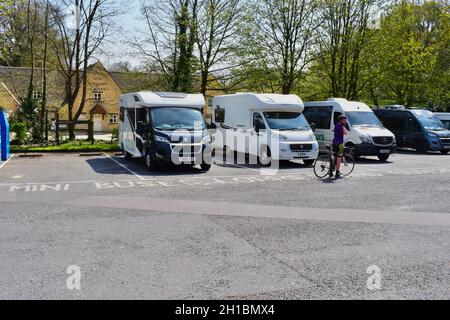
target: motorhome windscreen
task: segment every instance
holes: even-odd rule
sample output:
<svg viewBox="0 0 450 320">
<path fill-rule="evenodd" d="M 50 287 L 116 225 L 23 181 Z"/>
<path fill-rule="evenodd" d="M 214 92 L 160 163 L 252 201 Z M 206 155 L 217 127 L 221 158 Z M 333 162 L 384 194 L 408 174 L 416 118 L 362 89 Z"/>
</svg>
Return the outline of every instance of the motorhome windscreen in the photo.
<svg viewBox="0 0 450 320">
<path fill-rule="evenodd" d="M 436 117 L 432 116 L 417 116 L 418 119 L 426 130 L 439 131 L 447 130 L 447 129 L 443 123 Z"/>
<path fill-rule="evenodd" d="M 163 107 L 161 108 L 154 108 L 150 109 L 151 117 L 153 124 L 154 128 L 158 130 L 164 131 L 185 130 L 201 130 L 205 129 L 205 125 L 203 117 L 200 111 L 196 109 L 187 108 L 171 107 Z"/>
<path fill-rule="evenodd" d="M 352 126 L 365 126 L 378 127 L 382 127 L 383 125 L 373 112 L 346 112 L 346 116 L 347 116 L 349 121 Z"/>
<path fill-rule="evenodd" d="M 270 128 L 274 130 L 281 130 L 279 131 L 288 130 L 309 130 L 310 127 L 306 119 L 302 113 L 296 112 L 263 112 L 264 116 Z"/>
</svg>

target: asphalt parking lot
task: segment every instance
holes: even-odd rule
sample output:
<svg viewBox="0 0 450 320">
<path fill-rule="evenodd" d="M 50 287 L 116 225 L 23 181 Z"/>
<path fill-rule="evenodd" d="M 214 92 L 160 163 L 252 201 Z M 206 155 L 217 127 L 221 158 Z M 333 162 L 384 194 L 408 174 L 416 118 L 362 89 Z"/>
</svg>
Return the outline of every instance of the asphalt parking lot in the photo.
<svg viewBox="0 0 450 320">
<path fill-rule="evenodd" d="M 435 154 L 422 155 L 406 151 L 394 155 L 386 164 L 372 158 L 359 159 L 352 176 L 338 181 L 316 179 L 311 168 L 295 162 L 283 163 L 277 172 L 262 171 L 256 166 L 240 166 L 217 161 L 207 174 L 196 168 L 165 167 L 153 172 L 148 171 L 142 163 L 112 154 L 81 156 L 77 154 L 45 154 L 41 157 L 25 158 L 16 155 L 0 169 L 0 299 L 114 298 L 175 299 L 243 298 L 258 299 L 326 299 L 330 298 L 401 299 L 450 298 L 450 156 Z M 80 289 L 69 290 L 66 285 L 69 265 L 79 266 L 81 273 Z M 374 266 L 380 269 L 381 286 L 375 289 L 367 287 L 368 269 Z"/>
</svg>

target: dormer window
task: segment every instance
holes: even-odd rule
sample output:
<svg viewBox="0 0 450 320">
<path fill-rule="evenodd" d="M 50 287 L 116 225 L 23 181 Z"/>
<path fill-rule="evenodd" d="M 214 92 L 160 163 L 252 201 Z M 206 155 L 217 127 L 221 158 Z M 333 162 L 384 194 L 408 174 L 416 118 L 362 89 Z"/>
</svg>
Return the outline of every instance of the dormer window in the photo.
<svg viewBox="0 0 450 320">
<path fill-rule="evenodd" d="M 98 102 L 102 101 L 102 92 L 98 90 L 94 90 L 93 97 L 94 101 Z"/>
<path fill-rule="evenodd" d="M 36 99 L 42 99 L 42 92 L 40 91 L 33 91 L 33 98 Z"/>
</svg>

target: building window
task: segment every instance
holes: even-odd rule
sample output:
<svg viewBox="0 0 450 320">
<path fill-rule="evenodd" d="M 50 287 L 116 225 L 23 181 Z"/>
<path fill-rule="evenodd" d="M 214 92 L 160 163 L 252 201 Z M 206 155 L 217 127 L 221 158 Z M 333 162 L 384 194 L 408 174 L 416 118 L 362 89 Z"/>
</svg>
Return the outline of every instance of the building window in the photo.
<svg viewBox="0 0 450 320">
<path fill-rule="evenodd" d="M 118 114 L 110 114 L 109 117 L 109 123 L 113 124 L 117 123 Z"/>
<path fill-rule="evenodd" d="M 33 98 L 36 99 L 42 99 L 42 92 L 40 91 L 33 91 Z"/>
<path fill-rule="evenodd" d="M 93 95 L 94 97 L 94 101 L 98 102 L 101 101 L 102 101 L 102 92 L 98 91 L 94 91 Z"/>
</svg>

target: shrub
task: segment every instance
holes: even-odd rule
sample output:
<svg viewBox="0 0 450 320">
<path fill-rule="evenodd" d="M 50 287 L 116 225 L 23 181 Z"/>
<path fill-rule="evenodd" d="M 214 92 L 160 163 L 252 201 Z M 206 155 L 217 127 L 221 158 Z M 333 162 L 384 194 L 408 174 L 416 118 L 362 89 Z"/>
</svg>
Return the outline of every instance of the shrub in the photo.
<svg viewBox="0 0 450 320">
<path fill-rule="evenodd" d="M 113 128 L 112 133 L 111 142 L 116 141 L 119 139 L 119 129 L 117 128 Z"/>
<path fill-rule="evenodd" d="M 21 122 L 16 122 L 11 125 L 11 131 L 15 133 L 16 137 L 15 139 L 17 140 L 18 145 L 22 145 L 24 142 L 27 136 L 27 126 L 25 123 Z"/>
</svg>

